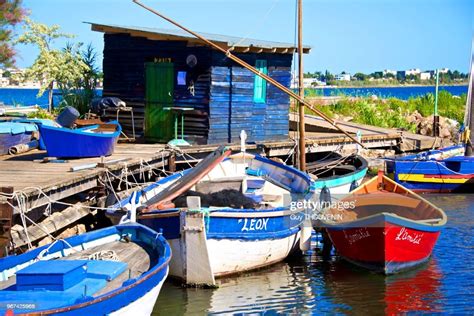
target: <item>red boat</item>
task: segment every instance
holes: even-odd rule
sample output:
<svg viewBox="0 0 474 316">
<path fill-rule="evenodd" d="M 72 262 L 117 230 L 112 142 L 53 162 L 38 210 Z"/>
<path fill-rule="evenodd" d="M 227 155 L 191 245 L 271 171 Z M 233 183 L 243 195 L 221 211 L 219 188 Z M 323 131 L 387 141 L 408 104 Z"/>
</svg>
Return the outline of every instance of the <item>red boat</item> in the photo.
<svg viewBox="0 0 474 316">
<path fill-rule="evenodd" d="M 447 222 L 447 216 L 442 210 L 408 189 L 379 173 L 379 175 L 353 191 L 338 203 L 325 211 L 322 221 L 335 248 L 342 258 L 359 266 L 387 274 L 392 274 L 415 267 L 425 262 L 429 259 L 440 232 Z"/>
</svg>

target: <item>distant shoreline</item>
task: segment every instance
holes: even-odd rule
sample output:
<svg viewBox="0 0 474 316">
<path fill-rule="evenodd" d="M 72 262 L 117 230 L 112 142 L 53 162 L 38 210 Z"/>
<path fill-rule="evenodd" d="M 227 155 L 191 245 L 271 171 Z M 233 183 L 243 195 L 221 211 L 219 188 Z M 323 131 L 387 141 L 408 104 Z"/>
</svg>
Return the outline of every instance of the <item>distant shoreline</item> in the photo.
<svg viewBox="0 0 474 316">
<path fill-rule="evenodd" d="M 4 87 L 0 87 L 0 89 L 20 89 L 29 90 L 34 89 L 38 90 L 41 88 L 37 86 L 6 86 Z M 103 89 L 101 86 L 100 88 L 96 88 L 96 90 L 101 90 Z M 53 89 L 56 90 L 58 90 L 58 88 Z"/>
<path fill-rule="evenodd" d="M 307 89 L 328 89 L 349 88 L 403 88 L 424 87 L 435 87 L 435 85 L 430 85 L 415 84 L 411 85 L 360 85 L 362 86 L 355 85 L 339 86 L 335 85 L 325 86 L 317 86 L 309 88 L 304 88 Z M 468 86 L 468 82 L 464 84 L 447 84 L 439 85 L 439 87 L 460 86 Z"/>
</svg>

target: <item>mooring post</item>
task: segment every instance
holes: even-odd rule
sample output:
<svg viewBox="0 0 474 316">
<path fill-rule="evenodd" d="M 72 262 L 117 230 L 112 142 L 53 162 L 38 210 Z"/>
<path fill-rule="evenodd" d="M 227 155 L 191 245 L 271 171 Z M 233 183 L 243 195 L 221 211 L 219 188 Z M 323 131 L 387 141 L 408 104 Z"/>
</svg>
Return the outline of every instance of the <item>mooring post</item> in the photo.
<svg viewBox="0 0 474 316">
<path fill-rule="evenodd" d="M 168 167 L 169 171 L 173 173 L 176 172 L 176 156 L 175 152 L 172 152 L 168 158 Z"/>
<path fill-rule="evenodd" d="M 7 197 L 6 201 L 0 201 L 0 257 L 4 257 L 9 255 L 9 249 L 11 245 L 11 232 L 13 212 L 12 199 L 11 197 L 8 197 L 8 195 L 12 195 L 14 191 L 14 187 L 0 187 L 0 193 L 4 193 Z"/>
</svg>

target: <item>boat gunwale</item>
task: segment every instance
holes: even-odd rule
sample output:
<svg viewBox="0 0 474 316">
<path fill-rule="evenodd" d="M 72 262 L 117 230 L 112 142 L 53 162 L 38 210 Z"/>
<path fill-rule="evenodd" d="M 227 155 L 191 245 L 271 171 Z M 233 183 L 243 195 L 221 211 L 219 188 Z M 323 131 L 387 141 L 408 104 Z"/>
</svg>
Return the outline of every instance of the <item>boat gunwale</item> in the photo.
<svg viewBox="0 0 474 316">
<path fill-rule="evenodd" d="M 131 224 L 129 223 L 120 225 L 120 227 L 138 230 L 143 229 L 145 233 L 150 235 L 154 234 L 156 239 L 160 239 L 164 247 L 164 253 L 162 257 L 165 258 L 162 263 L 158 265 L 159 262 L 152 268 L 145 272 L 132 283 L 126 286 L 122 286 L 120 287 L 105 293 L 91 300 L 77 304 L 70 305 L 57 308 L 30 312 L 18 314 L 19 315 L 48 315 L 76 310 L 85 307 L 96 304 L 123 293 L 143 283 L 164 269 L 168 269 L 171 258 L 171 249 L 168 243 L 162 234 L 158 233 L 147 227 L 141 224 L 135 223 Z M 65 238 L 66 242 L 69 238 Z M 44 247 L 50 246 L 48 244 Z"/>
<path fill-rule="evenodd" d="M 104 133 L 94 133 L 84 131 L 84 128 L 80 129 L 71 129 L 63 127 L 49 126 L 41 124 L 39 124 L 40 133 L 41 133 L 41 129 L 51 131 L 64 132 L 62 133 L 71 134 L 85 136 L 99 137 L 104 138 L 115 138 L 121 135 L 122 130 L 121 126 L 118 121 L 114 120 L 114 121 L 107 122 L 107 124 L 112 124 L 116 125 L 116 130 L 112 133 L 108 134 Z M 93 126 L 98 126 L 96 125 L 90 125 Z"/>
<path fill-rule="evenodd" d="M 358 159 L 361 161 L 362 165 L 355 170 L 343 175 L 336 175 L 328 177 L 320 178 L 314 180 L 312 181 L 316 183 L 321 182 L 325 182 L 351 176 L 358 176 L 358 174 L 364 172 L 364 175 L 363 174 L 361 178 L 362 178 L 368 170 L 368 163 L 366 159 L 359 155 L 354 155 L 354 160 Z M 337 166 L 333 168 L 336 170 Z M 347 183 L 343 183 L 341 184 L 345 184 Z"/>
<path fill-rule="evenodd" d="M 382 177 L 383 181 L 387 181 L 391 183 L 395 186 L 394 189 L 401 188 L 411 197 L 421 201 L 427 204 L 441 215 L 441 219 L 436 223 L 431 224 L 421 222 L 424 220 L 413 220 L 393 213 L 383 212 L 376 213 L 362 218 L 346 222 L 336 222 L 327 220 L 323 217 L 321 221 L 326 228 L 337 229 L 341 229 L 357 227 L 366 227 L 362 224 L 367 221 L 372 222 L 382 216 L 385 222 L 390 222 L 397 225 L 400 225 L 419 230 L 434 231 L 434 229 L 443 227 L 447 222 L 447 215 L 443 210 L 414 192 L 406 188 L 384 175 Z M 363 190 L 367 185 L 379 180 L 379 176 L 375 176 L 364 184 L 349 193 L 349 195 L 342 199 L 341 202 L 364 194 L 358 192 Z M 322 211 L 325 215 L 333 208 L 327 208 Z M 386 219 L 393 219 L 391 221 Z"/>
</svg>

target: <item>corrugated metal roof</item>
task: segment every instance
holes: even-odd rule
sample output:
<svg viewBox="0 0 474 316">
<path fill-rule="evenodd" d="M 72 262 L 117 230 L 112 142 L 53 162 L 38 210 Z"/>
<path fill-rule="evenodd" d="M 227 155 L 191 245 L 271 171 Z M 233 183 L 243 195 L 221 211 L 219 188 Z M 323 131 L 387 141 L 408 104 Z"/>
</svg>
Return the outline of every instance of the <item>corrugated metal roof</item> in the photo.
<svg viewBox="0 0 474 316">
<path fill-rule="evenodd" d="M 117 25 L 109 24 L 101 24 L 89 22 L 84 22 L 92 25 L 91 26 L 92 30 L 107 33 L 128 33 L 135 36 L 145 35 L 156 36 L 158 40 L 161 37 L 171 40 L 177 40 L 200 41 L 197 39 L 190 34 L 180 29 L 168 29 Z M 227 47 L 244 48 L 249 48 L 262 49 L 267 51 L 277 49 L 277 52 L 282 53 L 282 50 L 289 49 L 286 53 L 290 53 L 297 48 L 294 44 L 290 43 L 268 41 L 253 39 L 244 39 L 239 37 L 199 32 L 198 33 L 213 42 L 225 44 Z M 311 47 L 307 45 L 303 46 L 303 53 L 309 53 Z"/>
</svg>

